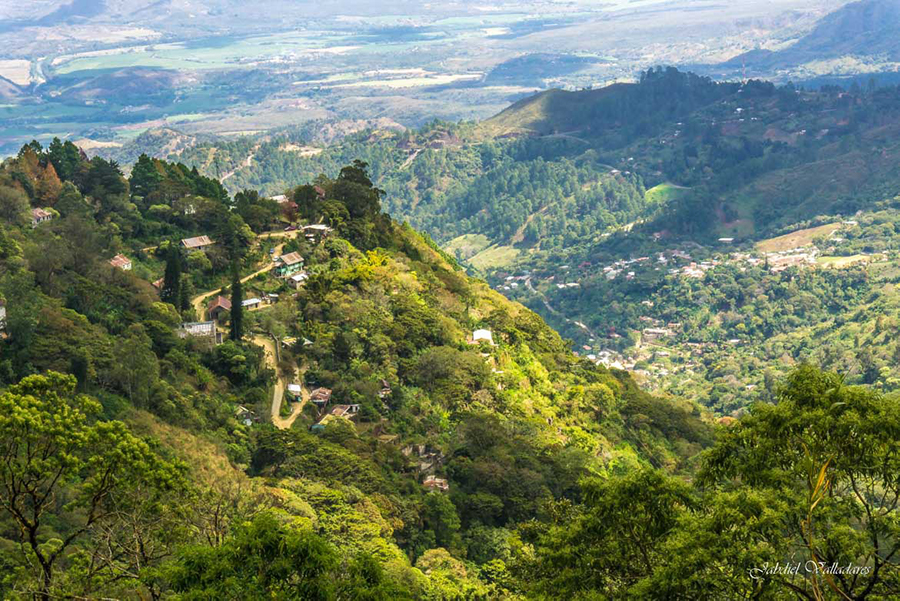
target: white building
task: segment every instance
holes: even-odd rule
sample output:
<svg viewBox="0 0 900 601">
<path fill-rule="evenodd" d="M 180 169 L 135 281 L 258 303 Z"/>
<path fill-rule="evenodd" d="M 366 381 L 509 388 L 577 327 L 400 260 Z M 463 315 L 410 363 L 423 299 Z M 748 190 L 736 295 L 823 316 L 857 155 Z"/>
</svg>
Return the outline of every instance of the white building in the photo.
<svg viewBox="0 0 900 601">
<path fill-rule="evenodd" d="M 473 343 L 478 343 L 483 341 L 488 342 L 491 346 L 495 345 L 492 335 L 492 331 L 484 329 L 474 330 L 472 338 Z"/>
</svg>

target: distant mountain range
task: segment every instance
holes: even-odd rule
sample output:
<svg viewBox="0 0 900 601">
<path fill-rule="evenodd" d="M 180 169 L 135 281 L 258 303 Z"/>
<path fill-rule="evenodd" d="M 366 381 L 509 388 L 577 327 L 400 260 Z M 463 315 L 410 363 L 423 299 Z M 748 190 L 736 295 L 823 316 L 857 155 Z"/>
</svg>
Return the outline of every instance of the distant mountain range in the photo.
<svg viewBox="0 0 900 601">
<path fill-rule="evenodd" d="M 900 60 L 900 0 L 860 0 L 846 5 L 822 18 L 813 30 L 788 47 L 778 50 L 754 50 L 739 56 L 718 67 L 722 74 L 734 73 L 745 67 L 749 76 L 769 75 L 780 72 L 798 73 L 813 76 L 833 74 L 848 75 L 856 73 L 873 73 L 897 70 L 896 62 Z"/>
</svg>

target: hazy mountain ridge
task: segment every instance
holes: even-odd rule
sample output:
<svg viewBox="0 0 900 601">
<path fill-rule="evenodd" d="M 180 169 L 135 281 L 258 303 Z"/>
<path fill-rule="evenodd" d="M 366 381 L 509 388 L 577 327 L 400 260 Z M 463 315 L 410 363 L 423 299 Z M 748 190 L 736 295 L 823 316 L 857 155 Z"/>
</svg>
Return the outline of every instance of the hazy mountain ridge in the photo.
<svg viewBox="0 0 900 601">
<path fill-rule="evenodd" d="M 896 0 L 860 0 L 846 5 L 822 18 L 809 33 L 787 47 L 779 50 L 755 50 L 739 56 L 723 64 L 722 67 L 733 69 L 732 74 L 745 67 L 752 76 L 774 72 L 800 75 L 799 68 L 809 67 L 808 78 L 832 73 L 845 76 L 853 76 L 854 66 L 851 62 L 845 66 L 829 63 L 841 59 L 864 59 L 874 64 L 856 68 L 863 73 L 893 72 L 897 70 L 896 62 L 900 59 L 900 45 L 896 33 L 900 25 L 900 3 Z"/>
</svg>

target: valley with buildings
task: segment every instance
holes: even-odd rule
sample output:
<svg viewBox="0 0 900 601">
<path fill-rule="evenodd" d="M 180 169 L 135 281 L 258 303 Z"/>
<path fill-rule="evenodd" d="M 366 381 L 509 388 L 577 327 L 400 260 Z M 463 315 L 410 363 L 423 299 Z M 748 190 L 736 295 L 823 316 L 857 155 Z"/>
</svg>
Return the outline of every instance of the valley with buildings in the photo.
<svg viewBox="0 0 900 601">
<path fill-rule="evenodd" d="M 900 598 L 900 155 L 900 0 L 754 0 L 726 5 L 710 0 L 535 0 L 450 3 L 258 0 L 37 0 L 0 8 L 0 599 L 20 600 L 575 601 L 630 599 L 886 600 Z"/>
</svg>

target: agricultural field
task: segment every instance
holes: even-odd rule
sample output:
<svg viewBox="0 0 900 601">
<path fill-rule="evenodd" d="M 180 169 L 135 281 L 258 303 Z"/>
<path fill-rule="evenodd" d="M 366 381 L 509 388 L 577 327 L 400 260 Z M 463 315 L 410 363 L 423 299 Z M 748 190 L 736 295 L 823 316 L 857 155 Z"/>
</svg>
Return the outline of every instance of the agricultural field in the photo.
<svg viewBox="0 0 900 601">
<path fill-rule="evenodd" d="M 112 10 L 89 2 L 62 9 L 62 2 L 48 0 L 19 8 L 0 27 L 0 100 L 4 113 L 0 129 L 0 154 L 10 154 L 32 138 L 44 142 L 55 136 L 120 144 L 151 129 L 173 125 L 190 134 L 230 135 L 269 131 L 308 121 L 372 120 L 388 117 L 407 127 L 417 127 L 436 118 L 454 121 L 485 119 L 532 92 L 554 88 L 577 89 L 633 79 L 637 71 L 681 52 L 686 62 L 705 52 L 732 55 L 744 47 L 720 42 L 715 31 L 731 27 L 735 18 L 771 15 L 773 8 L 762 0 L 745 3 L 731 16 L 712 9 L 702 0 L 691 0 L 680 8 L 659 0 L 551 3 L 529 0 L 488 12 L 479 7 L 437 6 L 408 2 L 393 3 L 388 11 L 377 3 L 339 2 L 326 8 L 303 3 L 288 7 L 270 0 L 250 5 L 223 0 L 209 0 L 170 8 L 122 0 Z M 819 15 L 821 0 L 785 0 L 783 10 L 789 11 L 778 27 L 761 28 L 757 35 L 779 37 L 807 25 L 799 15 Z M 685 36 L 684 16 L 689 14 L 694 38 L 690 53 L 679 40 Z M 637 33 L 626 42 L 610 35 L 625 26 Z M 267 19 L 277 7 L 280 21 Z M 574 38 L 583 48 L 571 48 Z"/>
<path fill-rule="evenodd" d="M 834 223 L 803 229 L 780 236 L 761 241 L 757 245 L 758 250 L 762 252 L 774 253 L 793 249 L 810 245 L 818 238 L 826 238 L 842 227 L 840 223 Z"/>
<path fill-rule="evenodd" d="M 469 259 L 468 264 L 480 271 L 499 269 L 513 264 L 520 255 L 522 251 L 510 246 L 502 246 L 492 245 Z"/>
</svg>

